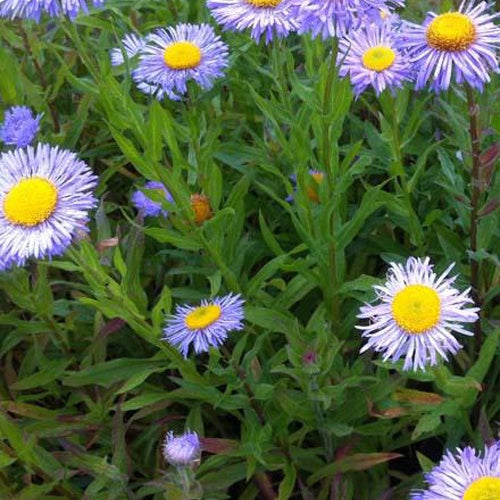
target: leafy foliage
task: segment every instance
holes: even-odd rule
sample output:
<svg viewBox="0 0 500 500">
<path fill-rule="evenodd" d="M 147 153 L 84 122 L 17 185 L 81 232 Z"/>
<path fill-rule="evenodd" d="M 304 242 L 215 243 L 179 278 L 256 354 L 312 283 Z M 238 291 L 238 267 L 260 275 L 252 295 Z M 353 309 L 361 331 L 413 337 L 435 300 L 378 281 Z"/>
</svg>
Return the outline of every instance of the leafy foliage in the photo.
<svg viewBox="0 0 500 500">
<path fill-rule="evenodd" d="M 100 204 L 91 226 L 91 236 L 79 242 L 63 258 L 0 274 L 0 355 L 2 370 L 0 425 L 0 491 L 3 498 L 173 498 L 182 494 L 167 472 L 160 448 L 166 431 L 189 428 L 201 434 L 204 456 L 196 471 L 197 493 L 207 499 L 272 497 L 285 498 L 405 498 L 445 449 L 467 441 L 479 446 L 497 433 L 499 368 L 498 363 L 498 211 L 500 184 L 493 167 L 498 156 L 498 77 L 478 99 L 481 130 L 481 187 L 477 252 L 469 251 L 471 149 L 464 89 L 457 88 L 438 97 L 406 88 L 395 96 L 366 94 L 354 102 L 349 81 L 338 79 L 328 44 L 297 36 L 266 46 L 252 44 L 246 36 L 224 33 L 231 50 L 231 68 L 226 78 L 207 94 L 192 86 L 186 101 L 160 103 L 141 94 L 132 83 L 128 69 L 111 68 L 108 54 L 125 32 L 184 21 L 197 22 L 209 20 L 203 2 L 115 0 L 106 10 L 76 19 L 40 23 L 0 21 L 0 94 L 4 105 L 25 104 L 44 114 L 43 139 L 76 151 L 100 175 Z M 371 354 L 358 355 L 362 340 L 354 328 L 360 303 L 373 299 L 373 289 L 390 261 L 403 261 L 408 255 L 430 256 L 440 271 L 456 260 L 462 289 L 469 285 L 471 260 L 479 262 L 483 336 L 465 340 L 465 349 L 450 363 L 424 373 L 403 372 L 400 365 L 385 364 Z M 174 305 L 228 292 L 241 293 L 246 302 L 244 332 L 232 335 L 225 350 L 186 359 L 161 339 L 165 318 Z M 144 179 L 162 181 L 175 198 L 168 219 L 140 219 L 130 205 L 130 194 Z M 195 224 L 189 196 L 200 191 L 210 197 L 214 217 L 201 225 Z M 324 181 L 316 186 L 318 202 L 309 198 L 311 168 L 325 172 Z"/>
</svg>

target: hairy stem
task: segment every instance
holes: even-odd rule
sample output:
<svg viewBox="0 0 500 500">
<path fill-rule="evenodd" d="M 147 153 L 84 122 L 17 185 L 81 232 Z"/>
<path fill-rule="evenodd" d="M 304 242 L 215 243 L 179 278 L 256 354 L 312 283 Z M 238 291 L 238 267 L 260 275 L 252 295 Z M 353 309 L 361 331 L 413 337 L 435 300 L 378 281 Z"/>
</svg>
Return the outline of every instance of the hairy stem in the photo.
<svg viewBox="0 0 500 500">
<path fill-rule="evenodd" d="M 466 86 L 469 120 L 469 131 L 471 140 L 472 156 L 471 187 L 471 196 L 470 201 L 471 205 L 470 226 L 470 249 L 473 254 L 477 252 L 478 248 L 478 215 L 480 192 L 480 133 L 478 119 L 479 108 L 475 101 L 473 90 L 468 84 Z M 471 266 L 471 278 L 472 296 L 477 306 L 480 307 L 481 303 L 479 291 L 479 263 L 476 259 L 476 255 L 472 255 Z M 480 319 L 480 315 L 474 326 L 475 337 L 477 340 L 477 348 L 479 349 L 482 343 L 482 333 Z"/>
</svg>

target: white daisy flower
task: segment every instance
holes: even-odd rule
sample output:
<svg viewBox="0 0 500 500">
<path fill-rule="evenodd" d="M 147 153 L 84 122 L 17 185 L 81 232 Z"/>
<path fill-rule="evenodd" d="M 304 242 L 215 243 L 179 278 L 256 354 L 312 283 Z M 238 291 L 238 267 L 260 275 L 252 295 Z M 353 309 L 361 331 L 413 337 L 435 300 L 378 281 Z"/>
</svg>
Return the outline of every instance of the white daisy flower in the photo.
<svg viewBox="0 0 500 500">
<path fill-rule="evenodd" d="M 469 295 L 470 288 L 462 292 L 452 286 L 457 277 L 447 277 L 454 265 L 453 263 L 439 278 L 434 272 L 429 258 L 422 259 L 410 257 L 405 265 L 392 263 L 384 286 L 375 286 L 379 302 L 361 307 L 358 318 L 371 320 L 369 325 L 355 327 L 363 331 L 362 336 L 368 340 L 360 352 L 362 353 L 372 348 L 377 352 L 382 352 L 382 360 L 395 362 L 402 357 L 406 358 L 402 369 L 424 369 L 428 365 L 432 366 L 437 364 L 438 356 L 446 360 L 448 352 L 454 354 L 462 347 L 452 332 L 468 335 L 473 334 L 462 327 L 462 323 L 474 323 L 478 318 L 479 307 L 464 307 L 473 302 Z"/>
</svg>

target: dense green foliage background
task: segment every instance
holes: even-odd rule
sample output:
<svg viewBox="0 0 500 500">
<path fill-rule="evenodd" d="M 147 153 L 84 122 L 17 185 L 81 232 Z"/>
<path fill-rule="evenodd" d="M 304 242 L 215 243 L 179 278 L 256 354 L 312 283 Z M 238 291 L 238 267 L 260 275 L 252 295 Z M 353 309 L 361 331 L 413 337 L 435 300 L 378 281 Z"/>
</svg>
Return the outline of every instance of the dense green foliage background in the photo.
<svg viewBox="0 0 500 500">
<path fill-rule="evenodd" d="M 206 499 L 272 497 L 271 487 L 281 498 L 403 499 L 447 448 L 467 442 L 478 446 L 498 433 L 499 398 L 498 327 L 498 206 L 500 182 L 494 171 L 500 125 L 498 76 L 477 99 L 481 138 L 481 186 L 478 252 L 469 252 L 471 151 L 466 91 L 459 87 L 439 96 L 406 88 L 393 100 L 389 93 L 378 100 L 370 92 L 353 101 L 349 80 L 338 80 L 330 60 L 331 45 L 297 36 L 267 46 L 255 44 L 244 34 L 223 33 L 231 49 L 231 68 L 208 94 L 193 86 L 186 101 L 159 103 L 136 90 L 127 69 L 111 69 L 108 52 L 131 29 L 144 34 L 159 26 L 210 20 L 203 1 L 114 1 L 75 22 L 45 19 L 40 23 L 0 20 L 0 106 L 26 104 L 44 114 L 42 140 L 76 151 L 100 176 L 99 203 L 88 239 L 82 240 L 63 258 L 0 274 L 0 498 L 177 498 L 178 490 L 161 455 L 161 443 L 167 430 L 194 429 L 203 436 L 204 455 L 195 475 Z M 471 260 L 479 261 L 482 336 L 463 340 L 466 346 L 452 362 L 424 373 L 403 373 L 400 365 L 384 364 L 370 352 L 360 357 L 361 337 L 354 328 L 359 305 L 374 298 L 372 286 L 382 280 L 389 261 L 404 261 L 409 255 L 430 256 L 440 272 L 455 260 L 461 290 L 469 286 Z M 216 351 L 186 360 L 160 338 L 165 316 L 178 304 L 229 292 L 240 292 L 246 300 L 246 330 L 230 336 L 226 354 Z M 137 219 L 129 195 L 145 179 L 161 180 L 175 196 L 169 219 Z M 194 224 L 188 196 L 197 191 L 209 195 L 216 216 L 199 227 Z M 316 203 L 307 197 L 309 168 L 327 172 Z M 428 8 L 447 10 L 448 6 L 410 1 L 403 17 L 421 20 Z M 296 193 L 289 175 L 296 173 L 299 182 Z"/>
</svg>

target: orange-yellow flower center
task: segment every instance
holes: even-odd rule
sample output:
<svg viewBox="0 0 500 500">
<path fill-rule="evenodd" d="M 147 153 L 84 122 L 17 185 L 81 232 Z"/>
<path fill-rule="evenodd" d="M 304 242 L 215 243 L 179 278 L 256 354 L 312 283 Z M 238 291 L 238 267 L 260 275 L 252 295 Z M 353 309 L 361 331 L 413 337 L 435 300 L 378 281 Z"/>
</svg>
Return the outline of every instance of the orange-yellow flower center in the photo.
<svg viewBox="0 0 500 500">
<path fill-rule="evenodd" d="M 476 30 L 475 26 L 468 16 L 457 12 L 451 12 L 436 16 L 427 27 L 426 35 L 427 43 L 432 47 L 438 50 L 445 51 L 450 51 L 454 52 L 466 50 L 476 39 Z"/>
<path fill-rule="evenodd" d="M 211 305 L 199 306 L 185 316 L 185 324 L 188 329 L 193 330 L 201 329 L 205 328 L 209 326 L 219 319 L 221 315 L 221 306 L 214 304 L 209 304 Z"/>
<path fill-rule="evenodd" d="M 363 53 L 362 58 L 362 62 L 364 67 L 368 69 L 373 71 L 380 72 L 385 70 L 392 66 L 394 62 L 396 55 L 394 51 L 389 47 L 380 45 L 380 46 L 372 47 L 368 49 Z"/>
<path fill-rule="evenodd" d="M 399 327 L 411 334 L 421 334 L 436 326 L 440 317 L 440 298 L 435 290 L 425 285 L 409 285 L 396 294 L 392 303 L 392 315 Z"/>
<path fill-rule="evenodd" d="M 16 225 L 20 225 L 28 227 L 33 227 L 47 220 L 52 214 L 56 208 L 58 197 L 58 191 L 55 185 L 47 179 L 38 177 L 21 179 L 6 195 L 3 202 L 3 208 L 4 214 L 8 221 Z"/>
<path fill-rule="evenodd" d="M 278 6 L 282 1 L 283 0 L 246 0 L 249 4 L 258 8 L 274 8 Z"/>
<path fill-rule="evenodd" d="M 478 479 L 469 485 L 463 496 L 463 500 L 496 500 L 500 499 L 500 477 L 489 477 L 485 476 Z"/>
<path fill-rule="evenodd" d="M 201 194 L 192 194 L 191 197 L 191 207 L 194 213 L 195 217 L 195 221 L 197 224 L 201 224 L 212 217 L 213 215 L 210 204 L 210 200 L 208 196 Z"/>
<path fill-rule="evenodd" d="M 167 46 L 164 52 L 164 62 L 170 69 L 177 70 L 183 70 L 195 68 L 201 63 L 202 55 L 200 48 L 194 43 L 187 41 L 178 41 L 180 42 L 175 42 Z"/>
</svg>

